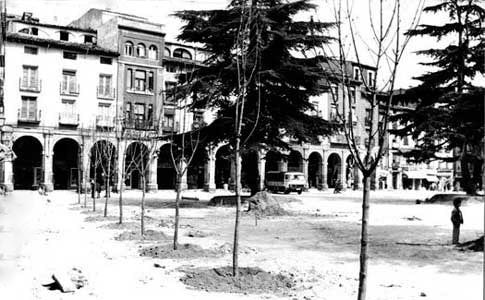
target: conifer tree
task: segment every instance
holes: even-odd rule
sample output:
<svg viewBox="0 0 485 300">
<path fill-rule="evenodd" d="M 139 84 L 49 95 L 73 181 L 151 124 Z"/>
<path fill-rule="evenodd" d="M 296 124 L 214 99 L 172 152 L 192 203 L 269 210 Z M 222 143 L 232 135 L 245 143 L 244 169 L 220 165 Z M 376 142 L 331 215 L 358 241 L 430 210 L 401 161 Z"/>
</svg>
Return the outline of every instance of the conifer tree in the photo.
<svg viewBox="0 0 485 300">
<path fill-rule="evenodd" d="M 485 65 L 484 63 L 485 47 L 484 31 L 485 11 L 482 0 L 442 0 L 437 4 L 425 7 L 423 11 L 427 13 L 438 14 L 446 14 L 448 19 L 444 24 L 436 25 L 423 24 L 407 33 L 412 36 L 425 36 L 434 38 L 438 41 L 451 41 L 444 47 L 423 50 L 416 52 L 432 60 L 420 64 L 431 67 L 429 72 L 415 78 L 421 82 L 417 87 L 409 89 L 403 96 L 416 103 L 416 109 L 408 113 L 397 115 L 395 119 L 406 125 L 395 133 L 402 135 L 412 135 L 417 142 L 416 149 L 407 154 L 418 161 L 426 161 L 432 159 L 444 159 L 440 151 L 454 151 L 454 155 L 448 161 L 460 161 L 462 174 L 462 186 L 468 194 L 474 194 L 483 174 L 484 104 L 484 87 L 473 86 L 473 79 L 479 74 L 483 77 Z"/>
</svg>

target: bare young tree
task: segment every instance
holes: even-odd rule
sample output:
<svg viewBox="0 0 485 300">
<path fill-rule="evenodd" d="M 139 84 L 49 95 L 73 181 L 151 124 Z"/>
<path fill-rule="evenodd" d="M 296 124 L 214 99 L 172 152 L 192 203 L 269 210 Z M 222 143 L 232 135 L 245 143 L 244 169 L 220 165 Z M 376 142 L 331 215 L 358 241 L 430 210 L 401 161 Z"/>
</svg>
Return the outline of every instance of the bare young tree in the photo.
<svg viewBox="0 0 485 300">
<path fill-rule="evenodd" d="M 364 300 L 366 296 L 368 245 L 369 201 L 371 186 L 371 178 L 375 175 L 376 169 L 387 148 L 386 142 L 388 121 L 391 108 L 398 67 L 405 48 L 409 41 L 409 37 L 403 38 L 401 4 L 400 0 L 387 1 L 381 0 L 368 0 L 369 18 L 369 29 L 367 33 L 364 26 L 355 24 L 356 17 L 353 11 L 354 5 L 353 1 L 333 1 L 333 15 L 337 30 L 336 49 L 329 47 L 322 47 L 323 53 L 326 59 L 322 66 L 323 75 L 334 105 L 337 119 L 355 164 L 363 175 L 363 187 L 359 277 L 358 300 Z M 353 98 L 352 81 L 359 81 L 364 85 L 365 97 L 368 101 L 371 112 L 370 119 L 370 127 L 364 143 L 358 138 L 363 138 L 364 133 L 359 134 L 354 126 L 355 117 L 352 112 Z M 408 26 L 412 28 L 416 26 L 419 19 L 423 1 L 420 0 Z M 375 72 L 373 78 L 366 77 L 364 60 L 371 61 L 372 67 Z M 356 62 L 357 72 L 353 74 L 354 68 L 349 68 L 349 64 L 352 60 Z M 333 90 L 332 85 L 338 88 Z M 366 38 L 367 34 L 371 39 Z M 339 90 L 344 92 L 339 94 Z"/>
<path fill-rule="evenodd" d="M 112 130 L 107 127 L 96 127 L 96 134 L 97 140 L 94 145 L 96 163 L 94 179 L 95 177 L 96 184 L 104 183 L 105 191 L 104 213 L 104 217 L 107 217 L 108 203 L 110 196 L 110 189 L 113 177 L 117 169 L 115 163 L 116 150 L 114 146 L 110 141 L 112 137 Z"/>
<path fill-rule="evenodd" d="M 145 200 L 150 166 L 154 159 L 157 151 L 158 142 L 156 129 L 154 130 L 153 122 L 145 121 L 145 125 L 144 128 L 137 128 L 136 130 L 132 130 L 126 135 L 127 139 L 126 142 L 130 142 L 130 144 L 127 148 L 125 156 L 125 173 L 132 179 L 140 178 L 139 187 L 141 190 L 142 194 L 140 206 L 141 210 L 141 235 L 145 235 L 145 225 L 144 221 L 145 213 Z"/>
</svg>

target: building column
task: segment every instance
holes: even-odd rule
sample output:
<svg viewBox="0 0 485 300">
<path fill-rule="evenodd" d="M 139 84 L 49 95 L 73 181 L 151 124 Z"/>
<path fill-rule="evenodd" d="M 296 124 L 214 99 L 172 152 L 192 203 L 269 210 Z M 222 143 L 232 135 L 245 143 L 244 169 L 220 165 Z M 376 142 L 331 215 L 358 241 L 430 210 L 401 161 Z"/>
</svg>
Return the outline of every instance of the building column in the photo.
<svg viewBox="0 0 485 300">
<path fill-rule="evenodd" d="M 307 184 L 307 188 L 309 187 L 309 183 L 307 182 L 309 181 L 308 174 L 309 176 L 308 171 L 308 163 L 309 165 L 308 159 L 303 158 L 302 160 L 303 168 L 303 172 L 305 180 Z"/>
<path fill-rule="evenodd" d="M 156 191 L 158 190 L 157 177 L 158 158 L 158 154 L 154 153 L 148 167 L 148 181 L 147 186 L 146 188 L 148 192 Z"/>
<path fill-rule="evenodd" d="M 260 151 L 259 154 L 258 168 L 259 178 L 259 190 L 262 191 L 264 190 L 265 186 L 265 167 L 266 161 L 265 154 Z"/>
<path fill-rule="evenodd" d="M 4 164 L 4 180 L 3 185 L 6 191 L 9 192 L 13 191 L 13 164 L 11 159 L 8 159 L 3 162 Z"/>
<path fill-rule="evenodd" d="M 215 181 L 215 155 L 212 148 L 211 147 L 208 151 L 208 159 L 205 165 L 204 172 L 205 170 L 205 177 L 204 190 L 210 192 L 215 192 L 216 188 Z"/>
<path fill-rule="evenodd" d="M 44 174 L 43 183 L 42 183 L 44 187 L 46 192 L 51 192 L 53 189 L 53 183 L 52 178 L 53 174 L 52 170 L 53 166 L 53 162 L 52 157 L 53 155 L 50 150 L 44 150 L 43 153 L 43 168 Z"/>
<path fill-rule="evenodd" d="M 341 154 L 341 158 L 340 175 L 339 173 L 340 177 L 339 178 L 342 185 L 343 189 L 347 188 L 346 168 L 346 165 L 345 156 L 343 152 Z"/>
<path fill-rule="evenodd" d="M 328 189 L 327 179 L 328 171 L 327 159 L 326 159 L 324 155 L 324 157 L 322 160 L 321 171 L 322 189 L 324 190 Z"/>
</svg>

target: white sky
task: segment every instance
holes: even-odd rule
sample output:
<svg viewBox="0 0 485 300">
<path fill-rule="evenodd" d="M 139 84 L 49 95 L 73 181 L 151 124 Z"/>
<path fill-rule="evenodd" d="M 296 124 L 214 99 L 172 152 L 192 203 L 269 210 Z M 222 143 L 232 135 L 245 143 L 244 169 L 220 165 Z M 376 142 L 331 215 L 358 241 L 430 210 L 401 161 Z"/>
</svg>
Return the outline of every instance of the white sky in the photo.
<svg viewBox="0 0 485 300">
<path fill-rule="evenodd" d="M 104 9 L 109 8 L 114 11 L 122 12 L 146 17 L 152 21 L 165 25 L 165 31 L 167 35 L 167 40 L 174 40 L 181 25 L 178 19 L 170 16 L 174 11 L 189 9 L 224 9 L 230 0 L 6 0 L 8 13 L 20 14 L 25 11 L 33 12 L 34 16 L 40 18 L 40 22 L 53 23 L 64 25 L 84 14 L 90 8 L 97 8 Z M 401 66 L 398 71 L 396 88 L 405 88 L 418 84 L 411 77 L 424 73 L 427 69 L 417 64 L 425 58 L 416 56 L 413 51 L 436 46 L 436 42 L 430 39 L 420 38 L 414 38 L 410 43 L 401 61 Z M 354 0 L 354 20 L 362 36 L 360 46 L 365 47 L 362 41 L 370 41 L 369 12 L 366 0 Z M 403 0 L 402 10 L 404 27 L 408 26 L 419 0 Z M 332 21 L 328 6 L 333 0 L 313 0 L 320 6 L 315 15 L 315 20 Z M 421 19 L 422 23 L 441 23 L 440 16 L 423 15 Z M 476 83 L 485 87 L 485 79 L 481 78 Z M 366 63 L 372 64 L 372 59 L 367 59 Z M 436 0 L 427 0 L 427 4 Z"/>
</svg>

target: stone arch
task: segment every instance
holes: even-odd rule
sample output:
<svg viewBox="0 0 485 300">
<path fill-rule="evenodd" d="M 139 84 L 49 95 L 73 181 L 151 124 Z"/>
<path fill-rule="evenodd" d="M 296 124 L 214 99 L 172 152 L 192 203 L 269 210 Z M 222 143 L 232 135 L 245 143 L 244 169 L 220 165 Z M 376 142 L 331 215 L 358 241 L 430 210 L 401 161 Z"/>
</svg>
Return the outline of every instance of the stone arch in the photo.
<svg viewBox="0 0 485 300">
<path fill-rule="evenodd" d="M 13 163 L 14 189 L 36 189 L 42 182 L 44 173 L 42 160 L 43 148 L 42 144 L 38 138 L 29 135 L 25 135 L 16 139 L 13 143 L 12 149 L 16 157 Z"/>
<path fill-rule="evenodd" d="M 230 185 L 231 183 L 232 156 L 232 152 L 230 146 L 231 145 L 225 145 L 218 148 L 215 155 L 216 160 L 215 163 L 215 178 L 216 188 L 224 188 L 224 184 Z"/>
<path fill-rule="evenodd" d="M 322 183 L 322 164 L 323 160 L 322 155 L 318 152 L 314 151 L 309 155 L 308 160 L 308 186 L 311 188 L 320 188 Z"/>
<path fill-rule="evenodd" d="M 53 181 L 54 189 L 63 189 L 74 188 L 79 185 L 79 169 L 80 147 L 77 141 L 71 138 L 64 137 L 57 140 L 54 145 L 53 150 L 53 163 L 52 167 L 53 171 Z"/>
<path fill-rule="evenodd" d="M 170 151 L 171 143 L 164 143 L 159 149 L 157 167 L 157 183 L 158 189 L 176 189 L 176 171 L 173 164 Z"/>
<path fill-rule="evenodd" d="M 113 180 L 117 170 L 116 159 L 116 147 L 110 141 L 106 140 L 98 140 L 91 146 L 90 151 L 89 157 L 90 161 L 89 164 L 90 168 L 89 173 L 90 178 L 94 180 L 97 184 L 102 185 L 107 184 L 111 186 L 114 182 Z"/>
<path fill-rule="evenodd" d="M 339 154 L 334 152 L 329 155 L 327 159 L 327 183 L 328 187 L 333 188 L 335 187 L 338 180 L 340 180 L 342 161 L 342 160 Z"/>
<path fill-rule="evenodd" d="M 284 159 L 282 154 L 280 152 L 273 150 L 271 150 L 266 153 L 265 160 L 265 170 L 266 172 L 273 171 L 281 171 L 281 165 Z"/>
<path fill-rule="evenodd" d="M 139 142 L 133 142 L 128 145 L 126 150 L 125 157 L 125 178 L 126 176 L 125 185 L 135 189 L 139 189 L 143 188 L 143 176 L 141 175 L 146 175 L 148 171 L 149 154 L 149 150 L 147 146 L 143 143 Z M 144 172 L 146 174 L 141 174 Z"/>
<path fill-rule="evenodd" d="M 291 150 L 288 156 L 288 167 L 287 167 L 289 172 L 303 172 L 303 157 L 302 153 L 296 150 Z"/>
</svg>

